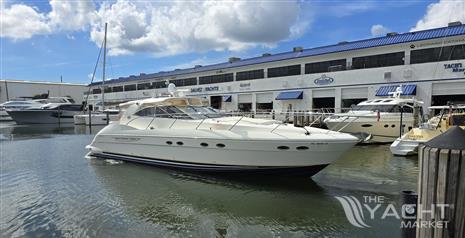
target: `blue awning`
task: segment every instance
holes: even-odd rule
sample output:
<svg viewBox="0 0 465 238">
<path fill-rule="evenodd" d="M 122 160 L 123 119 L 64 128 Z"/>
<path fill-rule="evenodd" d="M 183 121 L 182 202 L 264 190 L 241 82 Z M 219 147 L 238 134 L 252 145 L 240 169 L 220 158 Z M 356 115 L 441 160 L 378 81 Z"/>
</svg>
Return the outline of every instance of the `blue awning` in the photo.
<svg viewBox="0 0 465 238">
<path fill-rule="evenodd" d="M 392 85 L 388 86 L 382 86 L 377 90 L 376 95 L 377 96 L 389 96 L 392 94 L 388 94 L 396 91 L 397 87 L 399 87 L 399 85 Z M 408 85 L 402 85 L 402 94 L 400 94 L 404 96 L 411 95 L 416 95 L 416 85 L 412 84 Z"/>
<path fill-rule="evenodd" d="M 232 96 L 230 95 L 225 95 L 227 96 L 223 96 L 223 102 L 231 102 L 232 100 Z"/>
<path fill-rule="evenodd" d="M 276 100 L 288 100 L 303 99 L 303 91 L 287 91 L 283 92 L 280 92 L 278 96 L 277 95 Z"/>
</svg>

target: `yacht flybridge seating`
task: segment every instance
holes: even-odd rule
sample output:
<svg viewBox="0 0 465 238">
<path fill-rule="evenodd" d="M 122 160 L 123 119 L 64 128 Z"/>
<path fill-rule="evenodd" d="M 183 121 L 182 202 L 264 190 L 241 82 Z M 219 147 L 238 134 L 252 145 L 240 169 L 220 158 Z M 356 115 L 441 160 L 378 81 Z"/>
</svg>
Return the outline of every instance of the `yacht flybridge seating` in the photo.
<svg viewBox="0 0 465 238">
<path fill-rule="evenodd" d="M 144 163 L 153 165 L 192 170 L 222 172 L 257 172 L 313 175 L 337 159 L 345 152 L 358 142 L 357 138 L 348 134 L 310 127 L 299 128 L 273 120 L 251 118 L 240 116 L 228 116 L 206 105 L 207 101 L 201 98 L 183 97 L 162 97 L 129 102 L 120 105 L 122 112 L 120 121 L 111 123 L 97 134 L 91 144 L 87 146 L 90 156 Z"/>
</svg>

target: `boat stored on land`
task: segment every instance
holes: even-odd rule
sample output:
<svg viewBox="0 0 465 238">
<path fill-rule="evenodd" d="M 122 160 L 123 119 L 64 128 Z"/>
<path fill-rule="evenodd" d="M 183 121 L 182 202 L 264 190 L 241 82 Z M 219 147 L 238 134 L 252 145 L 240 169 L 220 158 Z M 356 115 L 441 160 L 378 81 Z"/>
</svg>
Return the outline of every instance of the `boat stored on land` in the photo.
<svg viewBox="0 0 465 238">
<path fill-rule="evenodd" d="M 465 129 L 465 106 L 433 106 L 428 108 L 432 110 L 441 109 L 441 114 L 432 118 L 428 122 L 423 124 L 419 128 L 414 128 L 395 140 L 390 147 L 392 154 L 397 155 L 404 156 L 417 154 L 419 145 L 426 142 L 443 133 L 453 126 L 459 126 Z M 446 114 L 447 110 L 449 112 Z"/>
<path fill-rule="evenodd" d="M 216 172 L 256 172 L 313 175 L 336 160 L 345 152 L 359 142 L 357 138 L 348 134 L 310 127 L 301 128 L 273 120 L 248 118 L 243 116 L 229 116 L 207 106 L 205 100 L 199 98 L 185 97 L 164 97 L 134 101 L 119 105 L 123 112 L 120 121 L 112 123 L 97 134 L 91 144 L 87 146 L 90 156 L 136 162 L 181 169 Z"/>
</svg>

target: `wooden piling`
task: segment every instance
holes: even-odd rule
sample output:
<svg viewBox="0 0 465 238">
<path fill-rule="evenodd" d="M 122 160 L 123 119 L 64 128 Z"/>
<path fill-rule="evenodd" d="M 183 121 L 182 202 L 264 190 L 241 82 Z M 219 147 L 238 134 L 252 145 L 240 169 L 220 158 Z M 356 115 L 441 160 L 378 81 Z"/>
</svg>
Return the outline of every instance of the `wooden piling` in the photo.
<svg viewBox="0 0 465 238">
<path fill-rule="evenodd" d="M 427 142 L 419 150 L 419 166 L 420 170 L 418 182 L 418 202 L 417 206 L 418 210 L 417 217 L 417 238 L 440 238 L 444 237 L 457 238 L 461 238 L 465 237 L 465 131 L 459 127 L 456 126 Z"/>
</svg>

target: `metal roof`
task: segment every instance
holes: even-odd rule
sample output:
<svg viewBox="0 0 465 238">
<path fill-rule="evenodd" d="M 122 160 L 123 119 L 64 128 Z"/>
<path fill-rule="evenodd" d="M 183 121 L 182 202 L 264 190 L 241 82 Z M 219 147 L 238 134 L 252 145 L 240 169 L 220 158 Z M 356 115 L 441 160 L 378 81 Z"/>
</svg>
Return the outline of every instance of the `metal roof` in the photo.
<svg viewBox="0 0 465 238">
<path fill-rule="evenodd" d="M 162 78 L 185 74 L 196 73 L 206 71 L 224 69 L 270 62 L 306 57 L 354 50 L 404 43 L 446 37 L 461 35 L 465 35 L 465 25 L 459 25 L 440 28 L 398 34 L 349 42 L 344 42 L 337 44 L 313 48 L 308 49 L 298 52 L 288 52 L 280 53 L 268 56 L 264 56 L 245 59 L 232 62 L 227 62 L 185 69 L 181 69 L 170 71 L 147 74 L 141 74 L 137 76 L 122 77 L 115 79 L 108 80 L 105 82 L 112 83 L 124 82 L 138 80 Z M 101 84 L 101 82 L 95 82 L 90 85 L 96 85 Z"/>
</svg>

